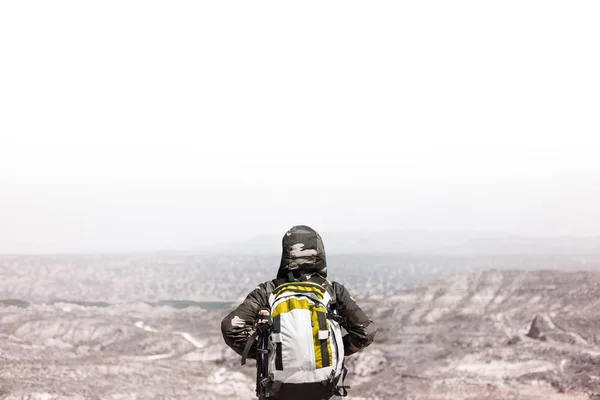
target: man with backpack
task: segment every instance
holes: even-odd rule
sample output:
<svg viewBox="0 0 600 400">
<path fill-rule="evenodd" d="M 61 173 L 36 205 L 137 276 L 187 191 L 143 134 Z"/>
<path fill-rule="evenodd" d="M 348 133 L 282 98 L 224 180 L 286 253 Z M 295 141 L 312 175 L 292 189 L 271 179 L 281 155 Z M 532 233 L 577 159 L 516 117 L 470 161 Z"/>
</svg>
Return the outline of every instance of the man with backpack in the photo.
<svg viewBox="0 0 600 400">
<path fill-rule="evenodd" d="M 291 228 L 284 236 L 282 242 L 282 257 L 276 279 L 262 283 L 247 296 L 244 302 L 222 320 L 221 329 L 226 344 L 242 357 L 242 364 L 249 358 L 257 359 L 257 396 L 262 399 L 287 400 L 323 400 L 336 396 L 345 396 L 347 392 L 343 382 L 347 371 L 344 365 L 344 358 L 368 346 L 373 342 L 377 327 L 364 313 L 342 284 L 327 281 L 327 266 L 323 242 L 319 234 L 308 226 L 300 225 Z"/>
</svg>

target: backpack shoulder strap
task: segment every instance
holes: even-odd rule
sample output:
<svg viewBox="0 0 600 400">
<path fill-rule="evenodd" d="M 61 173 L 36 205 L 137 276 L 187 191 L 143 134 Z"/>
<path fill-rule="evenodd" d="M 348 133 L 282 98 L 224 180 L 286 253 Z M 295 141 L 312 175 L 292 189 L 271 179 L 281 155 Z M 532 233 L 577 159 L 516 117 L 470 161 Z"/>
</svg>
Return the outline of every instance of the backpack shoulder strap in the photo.
<svg viewBox="0 0 600 400">
<path fill-rule="evenodd" d="M 313 279 L 311 276 L 311 279 L 325 288 L 329 294 L 331 298 L 331 303 L 333 304 L 337 302 L 336 295 L 332 282 L 331 282 L 325 278 L 317 274 L 315 274 Z"/>
<path fill-rule="evenodd" d="M 273 280 L 272 281 L 272 289 L 273 290 L 269 291 L 269 294 L 275 289 L 281 285 L 289 282 L 288 281 L 288 280 L 284 278 L 277 278 Z"/>
<path fill-rule="evenodd" d="M 241 364 L 243 367 L 246 363 L 247 357 L 253 344 L 256 340 L 259 334 L 259 330 L 256 330 L 248 339 L 242 354 Z"/>
</svg>

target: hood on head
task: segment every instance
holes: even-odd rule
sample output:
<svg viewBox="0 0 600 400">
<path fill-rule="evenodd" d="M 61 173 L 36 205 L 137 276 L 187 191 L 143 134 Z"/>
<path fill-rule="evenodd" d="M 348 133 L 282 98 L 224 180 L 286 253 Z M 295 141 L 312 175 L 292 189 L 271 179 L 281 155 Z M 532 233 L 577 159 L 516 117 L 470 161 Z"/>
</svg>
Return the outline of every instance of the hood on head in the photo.
<svg viewBox="0 0 600 400">
<path fill-rule="evenodd" d="M 323 277 L 327 277 L 327 272 L 326 257 L 323 242 L 320 236 L 316 231 L 309 227 L 304 225 L 293 226 L 282 238 L 282 256 L 277 278 L 286 278 L 291 271 L 297 277 L 303 274 L 312 273 L 317 273 Z"/>
</svg>

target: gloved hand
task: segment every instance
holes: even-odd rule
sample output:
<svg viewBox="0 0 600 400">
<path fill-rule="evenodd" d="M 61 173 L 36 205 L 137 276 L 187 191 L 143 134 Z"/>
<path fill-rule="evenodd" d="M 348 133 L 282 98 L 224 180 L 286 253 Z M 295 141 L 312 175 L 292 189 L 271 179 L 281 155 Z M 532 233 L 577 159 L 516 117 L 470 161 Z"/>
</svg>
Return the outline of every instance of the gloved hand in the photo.
<svg viewBox="0 0 600 400">
<path fill-rule="evenodd" d="M 266 308 L 261 308 L 263 309 L 260 309 L 257 315 L 256 324 L 256 329 L 260 331 L 264 331 L 270 327 L 271 325 L 271 318 L 270 309 Z"/>
<path fill-rule="evenodd" d="M 268 322 L 270 321 L 270 310 L 267 308 L 263 308 L 259 310 L 257 317 L 257 324 L 269 323 Z"/>
</svg>

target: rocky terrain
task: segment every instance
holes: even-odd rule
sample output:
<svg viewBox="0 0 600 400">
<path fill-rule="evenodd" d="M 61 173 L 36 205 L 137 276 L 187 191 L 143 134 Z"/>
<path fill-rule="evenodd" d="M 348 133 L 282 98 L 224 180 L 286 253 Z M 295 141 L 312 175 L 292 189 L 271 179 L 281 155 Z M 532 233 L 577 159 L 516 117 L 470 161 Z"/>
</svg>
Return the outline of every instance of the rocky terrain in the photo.
<svg viewBox="0 0 600 400">
<path fill-rule="evenodd" d="M 219 328 L 220 319 L 236 304 L 232 301 L 220 304 L 182 303 L 182 308 L 148 303 L 167 299 L 210 300 L 239 297 L 267 274 L 269 258 L 222 259 L 219 274 L 191 262 L 189 256 L 153 258 L 145 256 L 95 258 L 80 256 L 56 260 L 46 257 L 3 257 L 0 305 L 0 399 L 253 399 L 255 369 L 239 366 L 239 357 L 222 343 Z M 336 260 L 351 260 L 339 267 L 339 279 L 345 281 L 380 328 L 374 345 L 349 358 L 350 399 L 600 399 L 600 272 L 533 268 L 541 259 L 521 256 L 519 265 L 525 269 L 507 269 L 511 258 L 459 258 L 392 256 L 371 259 L 370 278 L 359 280 L 367 258 L 340 256 Z M 228 296 L 217 296 L 190 293 L 213 284 Z M 553 266 L 574 265 L 583 258 L 557 259 Z M 226 285 L 226 278 L 238 275 L 240 280 Z M 256 271 L 256 275 L 242 275 L 240 270 L 246 264 L 245 272 Z M 182 265 L 181 257 L 188 260 L 187 269 Z"/>
<path fill-rule="evenodd" d="M 377 343 L 363 355 L 369 360 L 377 350 L 394 373 L 383 371 L 369 378 L 369 385 L 377 388 L 373 394 L 382 398 L 392 398 L 392 393 L 402 392 L 401 398 L 413 399 L 494 398 L 535 399 L 600 398 L 600 319 L 598 314 L 600 281 L 600 272 L 562 272 L 546 270 L 542 271 L 480 271 L 464 272 L 434 284 L 409 290 L 387 298 L 385 302 L 369 303 L 374 319 L 381 322 Z"/>
<path fill-rule="evenodd" d="M 215 319 L 221 313 L 194 307 L 179 309 L 138 304 L 126 306 L 88 307 L 64 303 L 57 303 L 47 306 L 30 306 L 26 308 L 11 306 L 0 308 L 0 395 L 6 399 L 158 399 L 169 398 L 193 399 L 251 398 L 252 384 L 250 376 L 223 366 L 236 364 L 237 357 L 223 345 Z"/>
</svg>

